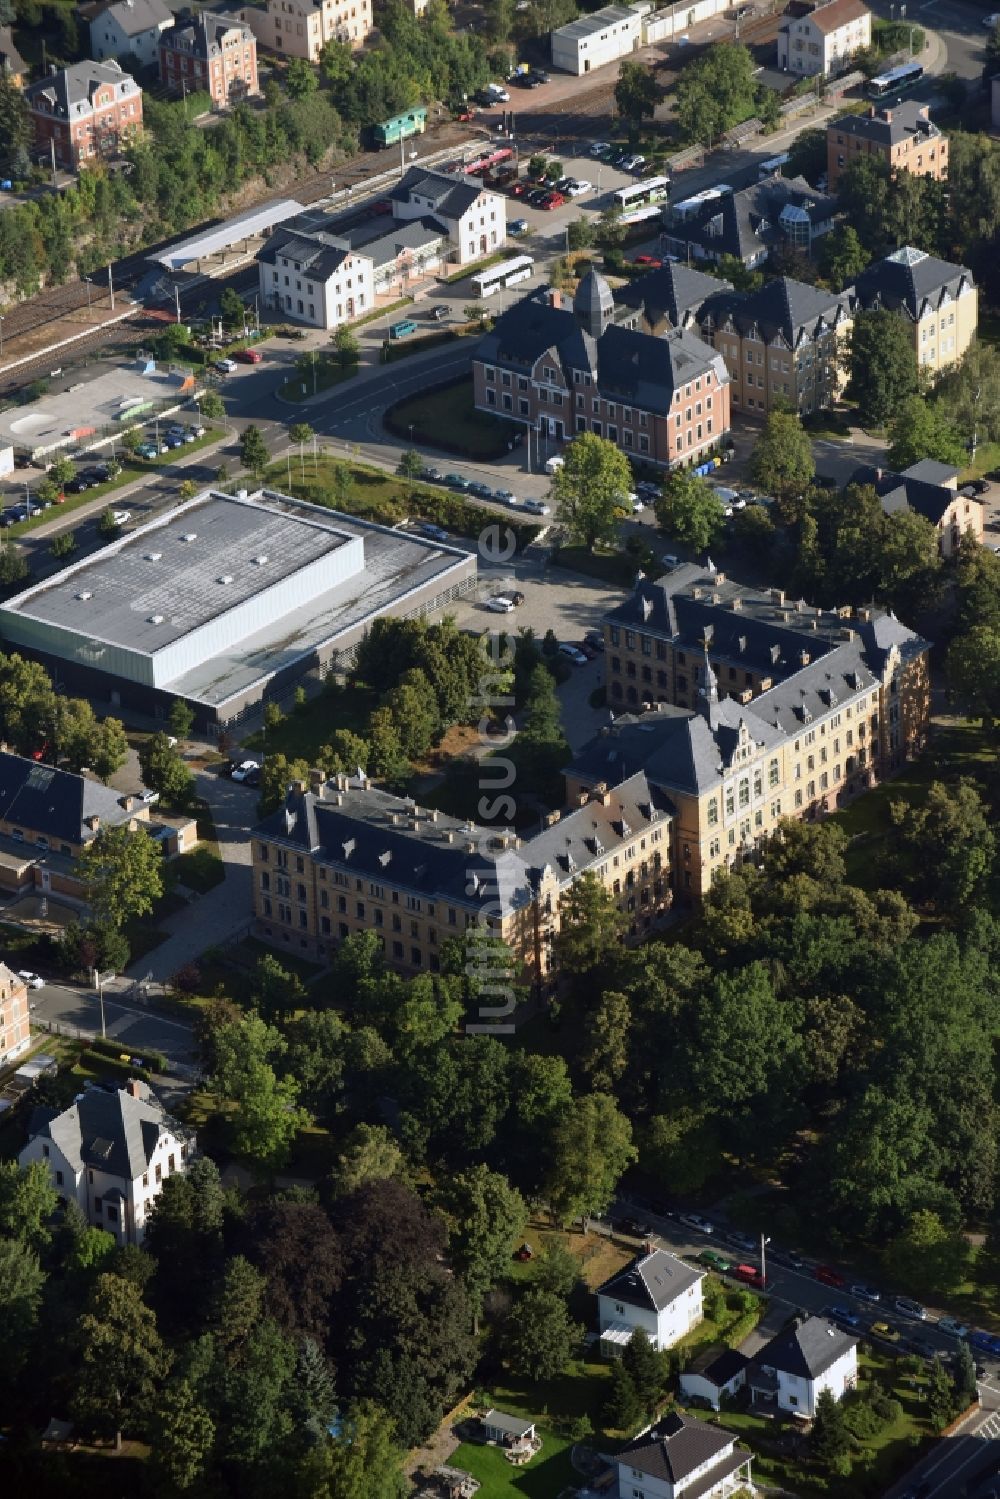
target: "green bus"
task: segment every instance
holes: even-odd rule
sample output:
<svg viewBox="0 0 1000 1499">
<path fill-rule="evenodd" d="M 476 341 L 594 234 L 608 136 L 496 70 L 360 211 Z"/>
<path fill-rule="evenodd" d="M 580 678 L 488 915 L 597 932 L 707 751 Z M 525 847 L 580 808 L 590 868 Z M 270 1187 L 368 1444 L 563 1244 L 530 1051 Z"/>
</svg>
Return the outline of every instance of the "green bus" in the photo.
<svg viewBox="0 0 1000 1499">
<path fill-rule="evenodd" d="M 375 126 L 373 132 L 376 147 L 381 149 L 398 143 L 412 136 L 423 133 L 426 128 L 428 111 L 426 107 L 415 107 L 414 109 L 391 118 Z"/>
</svg>

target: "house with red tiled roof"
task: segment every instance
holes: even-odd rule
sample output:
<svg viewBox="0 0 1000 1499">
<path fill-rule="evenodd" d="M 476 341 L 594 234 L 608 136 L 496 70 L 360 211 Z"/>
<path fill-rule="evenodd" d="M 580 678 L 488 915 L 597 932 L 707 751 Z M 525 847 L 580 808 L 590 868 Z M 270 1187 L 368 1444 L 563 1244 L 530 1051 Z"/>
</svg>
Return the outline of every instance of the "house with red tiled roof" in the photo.
<svg viewBox="0 0 1000 1499">
<path fill-rule="evenodd" d="M 777 36 L 777 62 L 782 69 L 801 76 L 826 76 L 844 71 L 855 54 L 871 45 L 871 14 L 861 0 L 831 0 L 818 4 L 813 0 L 791 0 L 784 13 L 784 21 Z"/>
</svg>

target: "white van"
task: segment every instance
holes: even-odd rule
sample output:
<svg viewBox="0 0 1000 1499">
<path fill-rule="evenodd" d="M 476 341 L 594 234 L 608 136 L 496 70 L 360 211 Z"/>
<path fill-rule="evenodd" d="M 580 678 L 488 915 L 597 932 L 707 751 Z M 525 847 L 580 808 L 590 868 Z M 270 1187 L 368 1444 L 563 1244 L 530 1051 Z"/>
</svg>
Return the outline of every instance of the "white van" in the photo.
<svg viewBox="0 0 1000 1499">
<path fill-rule="evenodd" d="M 545 464 L 545 472 L 550 475 L 555 474 L 560 468 L 564 466 L 565 461 L 562 456 L 556 455 L 547 460 Z"/>
</svg>

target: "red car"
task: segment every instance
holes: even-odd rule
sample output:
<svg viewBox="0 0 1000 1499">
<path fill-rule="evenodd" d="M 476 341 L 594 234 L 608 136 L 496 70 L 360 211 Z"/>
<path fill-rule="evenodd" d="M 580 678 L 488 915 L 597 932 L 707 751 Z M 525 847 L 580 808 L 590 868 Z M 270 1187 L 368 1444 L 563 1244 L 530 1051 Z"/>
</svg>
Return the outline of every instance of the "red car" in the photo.
<svg viewBox="0 0 1000 1499">
<path fill-rule="evenodd" d="M 510 185 L 508 190 L 510 195 L 517 198 L 524 196 L 528 189 L 526 183 L 520 181 L 516 181 Z"/>
<path fill-rule="evenodd" d="M 473 111 L 468 109 L 454 111 L 453 118 L 456 122 L 461 122 L 466 123 L 475 120 L 475 115 Z"/>
<path fill-rule="evenodd" d="M 257 350 L 252 348 L 246 348 L 237 351 L 234 357 L 240 361 L 252 364 L 256 364 L 262 362 L 263 355 Z"/>
<path fill-rule="evenodd" d="M 764 1284 L 759 1270 L 754 1266 L 747 1264 L 738 1264 L 731 1272 L 734 1277 L 756 1289 L 762 1289 Z"/>
<path fill-rule="evenodd" d="M 635 264 L 645 266 L 651 268 L 662 268 L 662 260 L 648 254 L 642 254 L 635 257 Z"/>
<path fill-rule="evenodd" d="M 563 206 L 565 202 L 564 196 L 558 192 L 551 192 L 543 201 L 541 205 L 545 210 L 551 210 Z"/>
<path fill-rule="evenodd" d="M 832 1268 L 825 1265 L 818 1265 L 814 1271 L 814 1276 L 817 1281 L 838 1289 L 842 1288 L 846 1285 L 845 1277 Z"/>
</svg>

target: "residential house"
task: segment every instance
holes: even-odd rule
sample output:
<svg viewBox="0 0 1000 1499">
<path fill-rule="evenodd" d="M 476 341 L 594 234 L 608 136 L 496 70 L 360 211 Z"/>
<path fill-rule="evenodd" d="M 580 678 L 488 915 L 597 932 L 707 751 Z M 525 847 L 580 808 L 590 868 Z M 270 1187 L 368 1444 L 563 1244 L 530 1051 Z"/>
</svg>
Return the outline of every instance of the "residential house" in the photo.
<svg viewBox="0 0 1000 1499">
<path fill-rule="evenodd" d="M 248 25 L 227 15 L 203 11 L 196 15 L 189 12 L 178 14 L 176 24 L 161 35 L 159 43 L 159 63 L 161 80 L 174 93 L 206 92 L 211 96 L 213 107 L 221 109 L 259 92 L 255 35 Z"/>
<path fill-rule="evenodd" d="M 747 1383 L 753 1405 L 811 1419 L 815 1416 L 818 1398 L 826 1390 L 838 1401 L 857 1383 L 857 1340 L 821 1317 L 813 1315 L 776 1336 L 753 1356 L 747 1371 Z"/>
<path fill-rule="evenodd" d="M 847 380 L 846 344 L 853 324 L 853 297 L 850 289 L 839 294 L 782 276 L 749 293 L 723 291 L 703 303 L 696 317 L 701 335 L 724 358 L 730 381 L 731 409 L 762 416 L 779 404 L 803 413 L 815 411 L 835 402 Z"/>
<path fill-rule="evenodd" d="M 530 1448 L 535 1438 L 535 1423 L 492 1408 L 481 1417 L 480 1426 L 485 1441 L 510 1449 Z"/>
<path fill-rule="evenodd" d="M 660 239 L 664 252 L 687 262 L 702 260 L 714 263 L 731 256 L 750 269 L 764 264 L 770 252 L 791 245 L 809 255 L 814 242 L 833 227 L 837 205 L 835 198 L 817 191 L 802 177 L 786 178 L 776 173 L 735 193 L 728 186 L 678 201 L 665 211 L 665 225 Z"/>
<path fill-rule="evenodd" d="M 622 1448 L 613 1459 L 617 1469 L 617 1492 L 621 1499 L 724 1499 L 740 1490 L 751 1489 L 751 1453 L 738 1445 L 737 1437 L 723 1428 L 681 1415 L 674 1411 Z"/>
<path fill-rule="evenodd" d="M 143 96 L 139 84 L 113 60 L 98 62 L 86 60 L 71 65 L 28 87 L 25 92 L 33 127 L 35 150 L 52 151 L 57 164 L 73 170 L 92 161 L 116 157 L 131 138 L 143 130 Z"/>
<path fill-rule="evenodd" d="M 900 100 L 889 105 L 872 105 L 865 114 L 847 114 L 831 120 L 827 126 L 827 175 L 830 192 L 834 191 L 841 176 L 853 160 L 862 156 L 882 162 L 892 174 L 903 172 L 943 181 L 948 177 L 949 139 L 931 119 L 929 105 Z"/>
<path fill-rule="evenodd" d="M 102 827 L 125 825 L 133 829 L 144 827 L 163 844 L 166 853 L 184 852 L 197 843 L 197 823 L 183 818 L 175 827 L 151 821 L 152 800 L 148 793 L 123 794 L 94 779 L 0 750 L 0 891 L 36 890 L 77 900 L 84 897 L 75 862 Z"/>
<path fill-rule="evenodd" d="M 0 1066 L 6 1067 L 27 1050 L 30 1044 L 30 1024 L 29 993 L 24 980 L 0 961 Z"/>
<path fill-rule="evenodd" d="M 0 26 L 0 70 L 9 82 L 16 88 L 23 88 L 28 72 L 28 67 L 18 51 L 14 42 L 12 30 L 9 26 Z"/>
<path fill-rule="evenodd" d="M 149 1212 L 167 1177 L 186 1170 L 195 1150 L 195 1135 L 168 1115 L 146 1084 L 133 1080 L 111 1093 L 98 1086 L 88 1089 L 65 1111 L 38 1106 L 29 1120 L 28 1141 L 17 1158 L 22 1168 L 34 1162 L 46 1163 L 62 1202 L 76 1201 L 90 1224 L 113 1234 L 119 1244 L 143 1244 Z"/>
<path fill-rule="evenodd" d="M 271 234 L 257 256 L 261 305 L 279 310 L 295 321 L 326 329 L 334 329 L 371 311 L 375 303 L 372 259 L 368 256 L 354 251 L 347 240 L 326 231 L 300 227 L 307 214 L 285 222 Z"/>
<path fill-rule="evenodd" d="M 679 1387 L 682 1400 L 704 1402 L 718 1412 L 723 1398 L 732 1399 L 745 1387 L 748 1361 L 745 1355 L 734 1349 L 709 1348 L 696 1357 L 679 1375 Z"/>
<path fill-rule="evenodd" d="M 664 469 L 696 464 L 717 449 L 729 431 L 729 377 L 723 358 L 693 333 L 678 328 L 661 337 L 627 325 L 633 316 L 627 308 L 619 324 L 611 288 L 595 270 L 580 281 L 571 308 L 562 306 L 562 294 L 543 290 L 514 304 L 481 340 L 472 358 L 475 406 L 535 431 L 539 441 L 560 443 L 581 432 L 593 432 L 613 442 L 628 455 Z"/>
<path fill-rule="evenodd" d="M 266 0 L 264 6 L 249 4 L 239 7 L 239 16 L 252 30 L 259 45 L 282 56 L 317 62 L 324 46 L 331 41 L 346 43 L 353 49 L 361 48 L 372 30 L 372 0 Z"/>
<path fill-rule="evenodd" d="M 676 260 L 668 260 L 660 267 L 634 279 L 614 290 L 615 321 L 624 326 L 659 335 L 678 329 L 698 332 L 698 315 L 703 304 L 722 291 L 733 291 L 731 283 L 717 276 L 707 274 Z"/>
<path fill-rule="evenodd" d="M 853 56 L 871 45 L 871 14 L 861 0 L 831 0 L 818 4 L 811 0 L 791 0 L 784 13 L 784 24 L 779 28 L 777 40 L 777 61 L 780 68 L 801 76 L 825 76 L 844 71 Z"/>
<path fill-rule="evenodd" d="M 965 267 L 948 262 L 908 245 L 868 266 L 857 279 L 854 289 L 858 305 L 868 310 L 884 309 L 896 312 L 905 319 L 909 328 L 918 364 L 931 375 L 962 359 L 974 339 L 978 322 L 978 291 L 971 272 Z"/>
<path fill-rule="evenodd" d="M 671 1347 L 702 1321 L 702 1281 L 706 1273 L 660 1248 L 637 1257 L 597 1289 L 599 1331 L 602 1352 L 611 1357 L 619 1357 L 637 1329 L 645 1333 L 653 1347 L 660 1351 Z"/>
<path fill-rule="evenodd" d="M 921 515 L 937 529 L 941 556 L 949 557 L 957 551 L 964 536 L 969 535 L 982 544 L 985 528 L 985 503 L 970 491 L 960 491 L 958 487 L 958 469 L 935 460 L 923 459 L 898 474 L 881 468 L 861 467 L 851 477 L 851 484 L 873 485 L 879 498 L 883 512 L 888 515 L 909 512 Z"/>
<path fill-rule="evenodd" d="M 111 58 L 123 63 L 126 58 L 133 59 L 146 68 L 159 63 L 159 44 L 162 34 L 174 25 L 174 13 L 165 0 L 99 0 L 96 3 L 80 6 L 79 13 L 89 24 L 90 56 L 99 62 Z"/>
<path fill-rule="evenodd" d="M 455 263 L 466 266 L 493 253 L 506 243 L 506 200 L 503 195 L 485 188 L 479 180 L 418 167 L 410 169 L 389 195 L 394 220 L 403 222 L 415 220 L 432 221 L 445 229 L 451 242 Z"/>
</svg>

